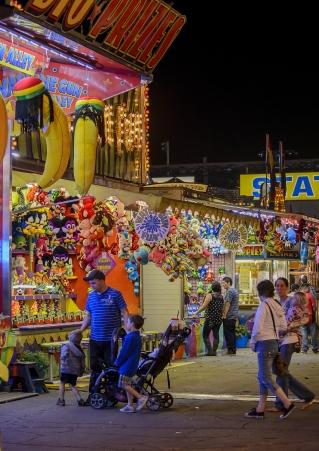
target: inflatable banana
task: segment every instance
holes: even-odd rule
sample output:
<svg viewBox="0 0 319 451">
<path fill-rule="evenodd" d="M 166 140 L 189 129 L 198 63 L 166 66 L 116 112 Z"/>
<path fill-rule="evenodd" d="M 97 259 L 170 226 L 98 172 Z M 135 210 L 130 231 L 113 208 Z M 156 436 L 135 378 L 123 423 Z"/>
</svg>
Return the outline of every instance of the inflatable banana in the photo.
<svg viewBox="0 0 319 451">
<path fill-rule="evenodd" d="M 45 188 L 51 185 L 61 178 L 67 168 L 70 156 L 70 138 L 67 118 L 61 108 L 56 101 L 51 98 L 42 81 L 36 78 L 30 77 L 23 79 L 16 83 L 13 89 L 13 93 L 16 98 L 16 106 L 15 119 L 21 127 L 22 133 L 42 129 L 46 140 L 47 154 L 44 171 L 38 183 L 41 188 Z"/>
<path fill-rule="evenodd" d="M 6 107 L 3 99 L 1 95 L 0 96 L 0 165 L 1 163 L 3 158 L 6 150 L 7 145 L 8 133 L 8 121 Z"/>
<path fill-rule="evenodd" d="M 104 125 L 104 102 L 97 99 L 91 99 L 87 98 L 76 101 L 75 110 L 74 133 L 74 177 L 79 193 L 83 195 L 87 193 L 94 179 L 96 160 L 96 154 L 98 139 L 101 139 L 103 145 L 105 144 Z"/>
<path fill-rule="evenodd" d="M 17 137 L 21 135 L 21 126 L 15 119 L 14 121 L 15 116 L 14 105 L 12 100 L 8 100 L 6 104 L 6 108 L 8 117 L 9 118 L 7 119 L 12 121 L 12 125 L 10 135 L 14 137 Z"/>
<path fill-rule="evenodd" d="M 45 188 L 53 184 L 63 176 L 67 168 L 70 156 L 70 135 L 67 118 L 62 109 L 54 99 L 53 101 L 54 122 L 51 122 L 48 128 L 43 132 L 46 142 L 47 152 L 44 171 L 41 177 L 37 182 L 41 188 Z M 49 107 L 46 99 L 44 99 L 44 110 Z"/>
</svg>

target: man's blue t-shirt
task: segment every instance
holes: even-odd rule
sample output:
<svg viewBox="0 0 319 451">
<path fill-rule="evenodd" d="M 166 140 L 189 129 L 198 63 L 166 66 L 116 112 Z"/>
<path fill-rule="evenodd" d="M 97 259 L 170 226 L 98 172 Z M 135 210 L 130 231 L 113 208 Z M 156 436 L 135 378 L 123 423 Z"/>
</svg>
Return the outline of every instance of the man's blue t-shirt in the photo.
<svg viewBox="0 0 319 451">
<path fill-rule="evenodd" d="M 126 304 L 121 293 L 113 288 L 109 287 L 102 293 L 93 290 L 89 295 L 87 301 L 86 310 L 89 312 L 91 320 L 91 332 L 90 337 L 92 340 L 105 342 L 106 341 L 111 341 L 113 330 L 121 326 L 121 310 L 126 308 Z"/>
</svg>

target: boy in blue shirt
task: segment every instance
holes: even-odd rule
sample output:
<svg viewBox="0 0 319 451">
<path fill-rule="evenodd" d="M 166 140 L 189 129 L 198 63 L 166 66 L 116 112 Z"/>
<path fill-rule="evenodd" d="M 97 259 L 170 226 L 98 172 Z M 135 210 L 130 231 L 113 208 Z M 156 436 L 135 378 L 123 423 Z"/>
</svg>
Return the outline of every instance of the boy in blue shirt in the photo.
<svg viewBox="0 0 319 451">
<path fill-rule="evenodd" d="M 143 326 L 144 320 L 140 315 L 128 315 L 125 327 L 127 334 L 118 357 L 114 364 L 119 370 L 119 379 L 118 386 L 126 391 L 128 402 L 128 404 L 119 411 L 126 413 L 133 413 L 142 409 L 145 405 L 149 397 L 139 394 L 132 386 L 132 378 L 136 373 L 138 367 L 142 346 L 142 342 L 139 329 Z M 136 409 L 133 404 L 133 403 L 135 397 L 137 401 Z"/>
</svg>

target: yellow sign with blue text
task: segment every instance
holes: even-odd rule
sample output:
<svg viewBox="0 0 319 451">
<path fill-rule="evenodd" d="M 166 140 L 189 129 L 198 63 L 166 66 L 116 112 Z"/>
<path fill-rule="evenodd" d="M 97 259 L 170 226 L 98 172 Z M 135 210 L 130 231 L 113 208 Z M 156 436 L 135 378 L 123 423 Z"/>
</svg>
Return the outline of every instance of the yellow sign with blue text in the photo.
<svg viewBox="0 0 319 451">
<path fill-rule="evenodd" d="M 308 172 L 304 173 L 286 173 L 286 183 L 287 189 L 286 196 L 286 200 L 290 201 L 295 200 L 319 200 L 319 172 Z M 260 198 L 260 189 L 262 184 L 266 182 L 266 178 L 265 174 L 245 174 L 240 176 L 240 195 L 252 197 L 256 200 Z M 280 183 L 280 174 L 276 174 L 276 180 Z M 267 182 L 270 187 L 270 178 L 268 174 Z"/>
</svg>

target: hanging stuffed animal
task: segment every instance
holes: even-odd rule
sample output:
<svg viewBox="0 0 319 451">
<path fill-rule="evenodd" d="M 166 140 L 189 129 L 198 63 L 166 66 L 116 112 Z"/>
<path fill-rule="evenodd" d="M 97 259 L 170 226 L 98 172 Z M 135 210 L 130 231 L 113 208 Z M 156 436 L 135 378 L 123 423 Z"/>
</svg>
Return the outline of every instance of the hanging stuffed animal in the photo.
<svg viewBox="0 0 319 451">
<path fill-rule="evenodd" d="M 119 234 L 119 252 L 118 254 L 119 258 L 124 259 L 126 260 L 130 258 L 131 251 L 130 250 L 131 245 L 130 236 L 128 232 L 123 232 Z"/>
<path fill-rule="evenodd" d="M 75 250 L 76 244 L 77 243 L 79 239 L 78 224 L 77 220 L 71 217 L 66 217 L 63 222 L 62 225 L 62 231 L 65 235 L 63 238 L 63 244 L 70 250 Z"/>
<path fill-rule="evenodd" d="M 197 287 L 197 292 L 200 296 L 201 295 L 205 293 L 204 285 L 203 282 L 199 281 L 201 282 L 198 282 Z"/>
<path fill-rule="evenodd" d="M 133 255 L 135 260 L 138 264 L 145 265 L 149 262 L 149 257 L 150 251 L 149 247 L 145 246 L 141 246 L 135 251 Z"/>
<path fill-rule="evenodd" d="M 289 244 L 290 249 L 291 248 L 295 245 L 296 245 L 297 241 L 297 239 L 296 241 L 297 236 L 296 232 L 292 226 L 289 226 L 287 230 L 287 235 L 286 239 Z"/>
<path fill-rule="evenodd" d="M 66 272 L 66 263 L 68 262 L 69 256 L 68 252 L 66 248 L 62 246 L 58 246 L 53 249 L 53 253 L 52 255 L 53 259 L 51 267 L 51 271 L 53 276 L 59 277 L 63 276 Z"/>
<path fill-rule="evenodd" d="M 156 265 L 160 267 L 162 264 L 167 254 L 167 251 L 165 245 L 160 243 L 153 248 L 149 255 L 149 261 L 151 261 L 155 263 Z"/>
<path fill-rule="evenodd" d="M 127 261 L 125 264 L 125 268 L 128 274 L 128 278 L 133 282 L 134 288 L 134 293 L 137 297 L 139 294 L 139 279 L 138 268 L 136 263 L 132 261 Z"/>
<path fill-rule="evenodd" d="M 212 282 L 214 279 L 214 274 L 213 270 L 211 266 L 208 266 L 207 274 L 206 279 L 207 282 Z"/>
<path fill-rule="evenodd" d="M 303 232 L 302 239 L 300 245 L 300 257 L 302 264 L 306 265 L 308 260 L 309 248 L 309 232 L 307 228 L 305 227 L 303 228 Z"/>
<path fill-rule="evenodd" d="M 198 275 L 201 280 L 205 280 L 207 277 L 208 265 L 203 265 L 205 266 L 199 266 L 198 269 Z"/>
</svg>

